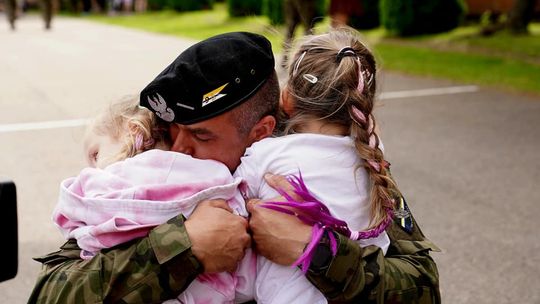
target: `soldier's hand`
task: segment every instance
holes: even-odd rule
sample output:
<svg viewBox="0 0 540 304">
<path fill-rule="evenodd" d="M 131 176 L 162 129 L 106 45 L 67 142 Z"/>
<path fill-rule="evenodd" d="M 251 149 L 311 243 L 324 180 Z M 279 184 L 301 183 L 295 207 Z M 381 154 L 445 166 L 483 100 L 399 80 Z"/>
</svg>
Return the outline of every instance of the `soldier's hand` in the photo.
<svg viewBox="0 0 540 304">
<path fill-rule="evenodd" d="M 249 223 L 256 251 L 270 260 L 278 264 L 285 265 L 290 265 L 299 258 L 311 238 L 312 228 L 300 221 L 297 217 L 262 207 L 258 206 L 263 201 L 259 200 L 253 199 L 248 202 L 247 208 L 251 215 Z M 266 175 L 265 178 L 268 184 L 274 188 L 280 188 L 291 195 L 295 195 L 292 191 L 292 187 L 284 177 L 275 175 Z M 284 200 L 283 198 L 279 197 L 271 200 L 274 201 Z"/>
<path fill-rule="evenodd" d="M 185 226 L 192 245 L 191 249 L 196 258 L 201 262 L 204 268 L 204 272 L 209 273 L 227 271 L 234 271 L 238 263 L 244 255 L 244 250 L 250 246 L 251 240 L 250 236 L 247 232 L 248 223 L 246 219 L 240 216 L 233 214 L 231 209 L 224 200 L 208 200 L 200 203 L 192 214 L 185 222 Z"/>
</svg>

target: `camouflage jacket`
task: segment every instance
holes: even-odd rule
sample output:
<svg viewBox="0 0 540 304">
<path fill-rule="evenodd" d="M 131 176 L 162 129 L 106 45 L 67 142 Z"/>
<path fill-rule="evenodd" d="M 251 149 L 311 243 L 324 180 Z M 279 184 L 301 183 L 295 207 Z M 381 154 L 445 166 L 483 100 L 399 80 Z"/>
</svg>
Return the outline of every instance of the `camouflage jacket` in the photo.
<svg viewBox="0 0 540 304">
<path fill-rule="evenodd" d="M 80 250 L 73 239 L 61 246 L 61 250 L 35 259 L 44 264 L 28 303 L 160 303 L 164 300 L 174 298 L 183 291 L 198 274 L 202 272 L 202 267 L 191 252 L 189 239 L 183 225 L 183 217 L 177 217 L 151 231 L 148 237 L 133 241 L 101 252 L 90 260 L 80 260 Z M 437 268 L 433 260 L 429 255 L 429 251 L 437 248 L 426 239 L 415 224 L 412 233 L 405 233 L 397 222 L 387 230 L 391 240 L 391 245 L 385 257 L 380 249 L 373 246 L 362 248 L 345 237 L 339 236 L 339 250 L 326 271 L 320 274 L 308 273 L 309 280 L 324 293 L 331 303 L 440 303 Z"/>
</svg>

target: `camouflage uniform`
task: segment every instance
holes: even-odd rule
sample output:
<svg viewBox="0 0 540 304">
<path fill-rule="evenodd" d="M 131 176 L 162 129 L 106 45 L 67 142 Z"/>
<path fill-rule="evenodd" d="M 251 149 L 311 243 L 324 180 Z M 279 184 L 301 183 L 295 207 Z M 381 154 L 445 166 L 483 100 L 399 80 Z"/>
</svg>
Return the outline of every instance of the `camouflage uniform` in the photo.
<svg viewBox="0 0 540 304">
<path fill-rule="evenodd" d="M 113 249 L 104 250 L 90 260 L 81 260 L 79 256 L 80 250 L 73 239 L 69 241 L 59 251 L 37 259 L 44 265 L 28 303 L 159 303 L 164 300 L 174 298 L 184 290 L 196 276 L 202 272 L 202 267 L 190 251 L 191 244 L 183 225 L 183 217 L 177 217 L 154 229 L 147 237 L 118 246 Z M 435 246 L 425 238 L 415 223 L 412 234 L 405 233 L 396 221 L 387 231 L 392 243 L 385 257 L 379 248 L 372 246 L 361 248 L 354 242 L 343 236 L 339 236 L 339 250 L 326 271 L 320 274 L 308 273 L 309 280 L 324 293 L 331 303 L 440 303 L 437 268 L 433 260 L 429 255 L 429 250 L 436 250 Z"/>
</svg>

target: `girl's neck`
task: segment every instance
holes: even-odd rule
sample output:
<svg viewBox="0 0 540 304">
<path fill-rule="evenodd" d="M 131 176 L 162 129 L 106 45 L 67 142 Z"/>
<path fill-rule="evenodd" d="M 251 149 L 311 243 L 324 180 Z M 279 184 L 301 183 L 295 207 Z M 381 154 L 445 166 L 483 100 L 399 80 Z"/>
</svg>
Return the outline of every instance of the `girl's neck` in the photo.
<svg viewBox="0 0 540 304">
<path fill-rule="evenodd" d="M 328 123 L 320 120 L 308 120 L 310 121 L 305 121 L 302 125 L 295 128 L 296 132 L 301 133 L 312 133 L 316 134 L 340 136 L 345 136 L 349 134 L 349 129 L 343 125 L 335 124 Z"/>
</svg>

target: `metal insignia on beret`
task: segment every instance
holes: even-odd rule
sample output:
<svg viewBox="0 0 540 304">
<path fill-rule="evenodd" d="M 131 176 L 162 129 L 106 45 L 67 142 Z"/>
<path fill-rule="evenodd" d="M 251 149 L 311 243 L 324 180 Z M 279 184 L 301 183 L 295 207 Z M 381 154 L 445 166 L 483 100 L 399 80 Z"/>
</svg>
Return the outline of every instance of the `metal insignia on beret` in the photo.
<svg viewBox="0 0 540 304">
<path fill-rule="evenodd" d="M 226 96 L 228 94 L 220 94 L 220 92 L 229 84 L 227 83 L 220 87 L 219 87 L 212 91 L 207 93 L 203 96 L 202 104 L 202 108 L 203 107 L 221 98 Z"/>
<path fill-rule="evenodd" d="M 150 97 L 149 95 L 147 98 L 148 102 L 151 107 L 155 112 L 155 114 L 163 120 L 168 122 L 172 122 L 173 121 L 175 116 L 173 110 L 168 107 L 166 102 L 163 98 L 162 96 L 157 93 L 156 92 L 157 97 L 155 96 Z"/>
</svg>

